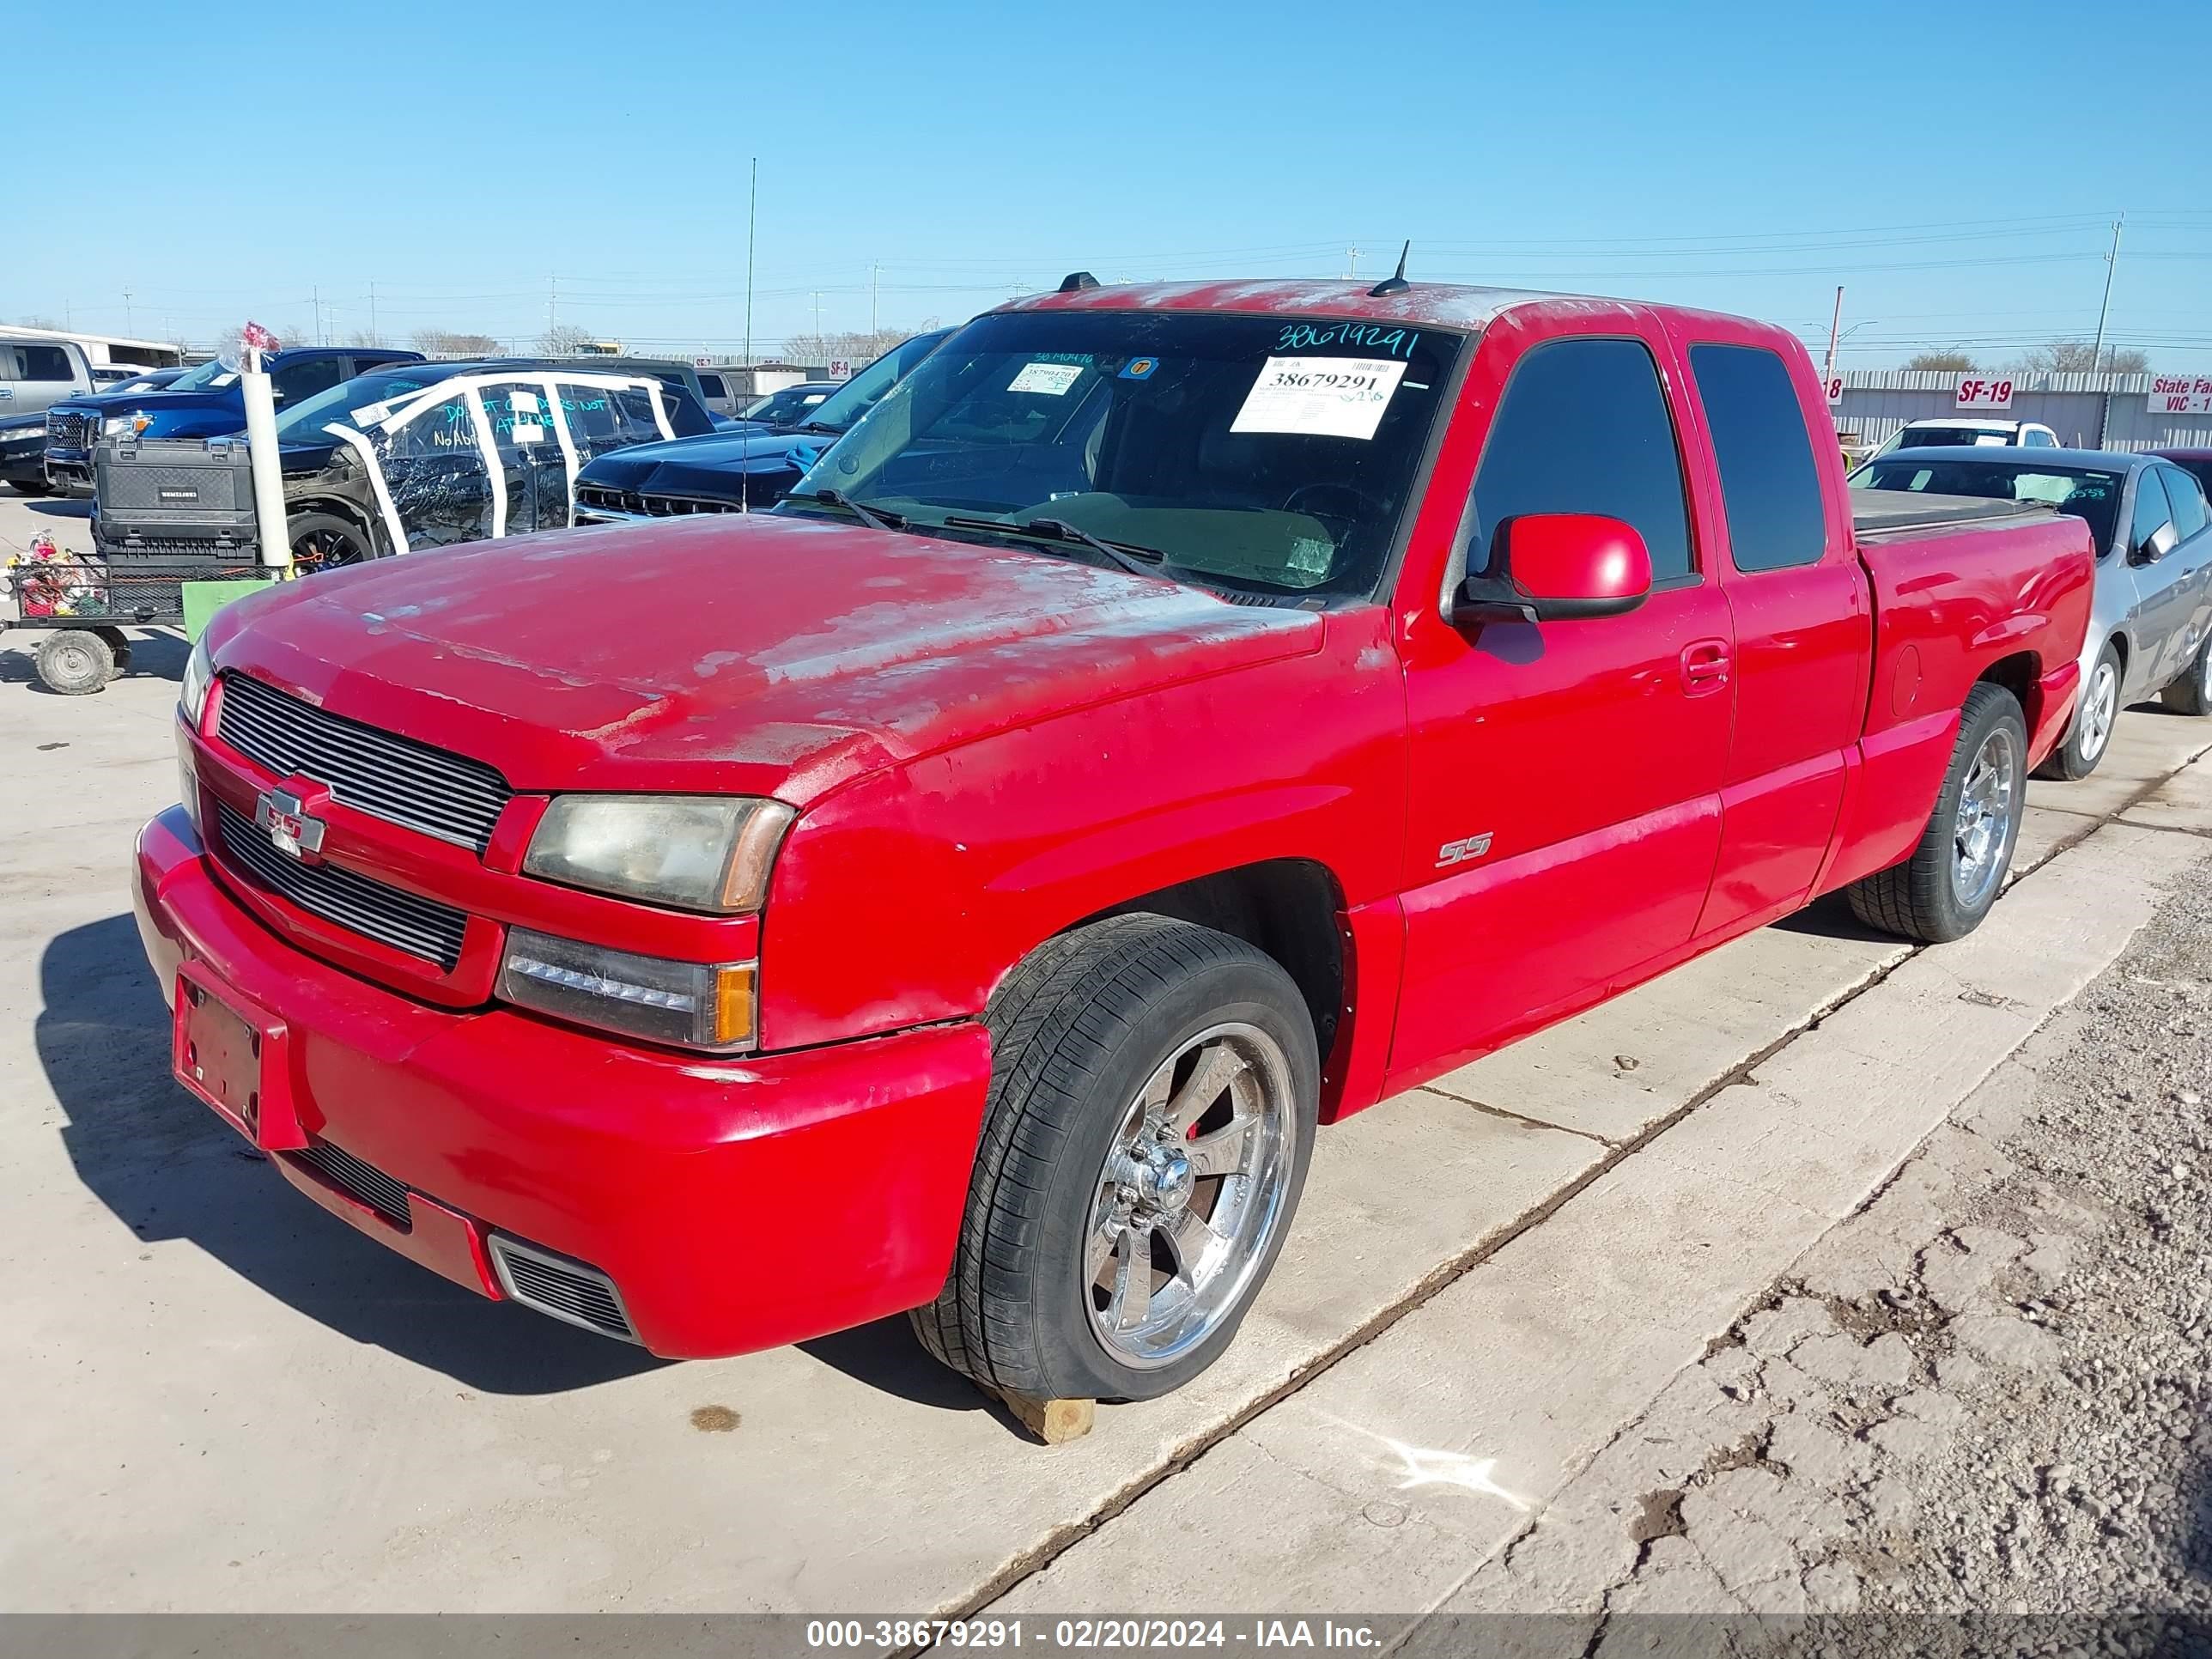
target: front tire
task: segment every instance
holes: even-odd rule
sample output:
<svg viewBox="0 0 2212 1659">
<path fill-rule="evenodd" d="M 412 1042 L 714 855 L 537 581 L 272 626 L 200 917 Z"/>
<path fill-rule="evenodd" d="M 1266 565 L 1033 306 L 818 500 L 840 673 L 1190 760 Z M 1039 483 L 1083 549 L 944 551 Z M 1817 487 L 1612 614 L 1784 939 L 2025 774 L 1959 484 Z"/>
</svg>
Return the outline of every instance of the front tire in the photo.
<svg viewBox="0 0 2212 1659">
<path fill-rule="evenodd" d="M 356 526 L 333 514 L 313 512 L 296 515 L 290 521 L 291 553 L 295 572 L 302 575 L 362 562 L 374 556 L 368 538 Z"/>
<path fill-rule="evenodd" d="M 2109 641 L 2101 651 L 2083 688 L 2081 698 L 2064 740 L 2052 753 L 2044 769 L 2048 775 L 2067 781 L 2079 781 L 2092 774 L 2108 749 L 2119 710 L 2123 671 L 2118 647 Z"/>
<path fill-rule="evenodd" d="M 1918 845 L 1905 862 L 1861 879 L 1847 890 L 1853 911 L 1863 923 L 1905 937 L 1931 943 L 1955 940 L 1978 927 L 1997 897 L 2011 860 L 2025 804 L 2027 737 L 2021 707 L 2010 692 L 1991 684 L 1978 684 L 1968 695 L 1945 781 Z"/>
<path fill-rule="evenodd" d="M 1013 975 L 987 1012 L 994 1060 L 985 1122 L 951 1273 L 936 1301 L 911 1316 L 922 1342 L 937 1358 L 992 1389 L 1040 1399 L 1146 1399 L 1169 1394 L 1203 1372 L 1225 1351 L 1280 1250 L 1304 1185 L 1317 1117 L 1319 1062 L 1313 1020 L 1294 982 L 1273 958 L 1231 936 L 1156 915 L 1114 917 L 1048 942 Z"/>
<path fill-rule="evenodd" d="M 2160 690 L 2160 700 L 2166 707 L 2187 715 L 2199 716 L 2212 714 L 2212 632 L 2209 632 L 2206 639 L 2200 646 L 2185 672 Z"/>
</svg>

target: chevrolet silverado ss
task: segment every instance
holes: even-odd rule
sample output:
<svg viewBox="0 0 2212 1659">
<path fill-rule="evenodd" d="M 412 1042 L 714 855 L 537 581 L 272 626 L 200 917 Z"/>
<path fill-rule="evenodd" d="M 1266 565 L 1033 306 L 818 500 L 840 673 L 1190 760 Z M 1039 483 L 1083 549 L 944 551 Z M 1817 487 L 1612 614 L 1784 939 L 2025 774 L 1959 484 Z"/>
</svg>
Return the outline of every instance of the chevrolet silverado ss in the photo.
<svg viewBox="0 0 2212 1659">
<path fill-rule="evenodd" d="M 189 665 L 175 726 L 184 799 L 142 831 L 134 883 L 143 943 L 173 1006 L 176 1075 L 316 1202 L 460 1285 L 672 1356 L 729 1355 L 908 1311 L 930 1351 L 1003 1395 L 1146 1398 L 1185 1383 L 1228 1346 L 1291 1227 L 1317 1129 L 1840 889 L 1868 921 L 1932 942 L 1977 926 L 2003 884 L 2030 772 L 2068 725 L 2094 579 L 2087 527 L 2030 504 L 1850 495 L 1809 359 L 1782 329 L 1669 307 L 1389 282 L 1105 287 L 1075 278 L 965 325 L 822 457 L 776 512 L 518 538 L 315 576 L 224 611 Z"/>
</svg>

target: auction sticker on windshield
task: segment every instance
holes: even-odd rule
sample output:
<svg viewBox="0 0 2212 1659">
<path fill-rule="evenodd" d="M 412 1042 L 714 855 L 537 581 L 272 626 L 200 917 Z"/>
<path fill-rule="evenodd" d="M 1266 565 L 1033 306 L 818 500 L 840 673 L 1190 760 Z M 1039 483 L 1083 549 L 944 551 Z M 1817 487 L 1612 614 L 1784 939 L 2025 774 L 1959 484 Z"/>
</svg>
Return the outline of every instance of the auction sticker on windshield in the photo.
<svg viewBox="0 0 2212 1659">
<path fill-rule="evenodd" d="M 1231 432 L 1294 434 L 1371 440 L 1407 365 L 1401 360 L 1291 356 L 1268 358 L 1231 426 Z"/>
<path fill-rule="evenodd" d="M 1009 392 L 1040 393 L 1056 397 L 1065 395 L 1081 375 L 1083 369 L 1079 365 L 1038 362 L 1029 362 L 1019 371 L 1007 387 Z"/>
</svg>

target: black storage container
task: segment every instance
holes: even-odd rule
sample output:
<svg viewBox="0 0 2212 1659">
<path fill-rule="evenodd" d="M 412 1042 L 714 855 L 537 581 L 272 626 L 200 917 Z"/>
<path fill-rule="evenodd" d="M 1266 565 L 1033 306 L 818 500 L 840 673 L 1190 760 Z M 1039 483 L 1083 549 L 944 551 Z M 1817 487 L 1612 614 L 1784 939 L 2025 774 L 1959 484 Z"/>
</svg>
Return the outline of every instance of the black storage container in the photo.
<svg viewBox="0 0 2212 1659">
<path fill-rule="evenodd" d="M 214 438 L 102 441 L 93 452 L 97 506 L 94 537 L 100 554 L 111 557 L 124 550 L 158 551 L 170 557 L 212 557 L 227 562 L 252 562 L 258 538 L 249 453 L 242 440 Z"/>
</svg>

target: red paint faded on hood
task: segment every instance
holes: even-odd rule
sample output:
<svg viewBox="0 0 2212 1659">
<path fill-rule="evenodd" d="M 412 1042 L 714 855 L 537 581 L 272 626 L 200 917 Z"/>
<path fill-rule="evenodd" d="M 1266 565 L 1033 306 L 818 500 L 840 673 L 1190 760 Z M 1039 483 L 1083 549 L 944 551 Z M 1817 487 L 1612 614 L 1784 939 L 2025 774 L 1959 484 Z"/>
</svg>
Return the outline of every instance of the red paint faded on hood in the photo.
<svg viewBox="0 0 2212 1659">
<path fill-rule="evenodd" d="M 1323 620 L 1307 611 L 1236 605 L 1200 591 L 1064 558 L 794 519 L 757 516 L 572 531 L 408 556 L 315 577 L 234 606 L 209 631 L 219 670 L 246 670 L 338 713 L 492 763 L 518 787 L 772 792 L 801 805 L 860 772 L 1159 685 L 1319 648 Z"/>
</svg>

